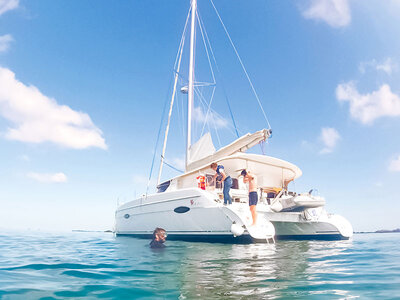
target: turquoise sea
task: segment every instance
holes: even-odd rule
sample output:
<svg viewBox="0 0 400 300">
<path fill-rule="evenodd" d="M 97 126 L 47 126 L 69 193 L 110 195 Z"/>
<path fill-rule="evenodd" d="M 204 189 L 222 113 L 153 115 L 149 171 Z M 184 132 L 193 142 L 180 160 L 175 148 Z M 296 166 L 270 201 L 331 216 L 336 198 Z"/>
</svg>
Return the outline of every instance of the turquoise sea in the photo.
<svg viewBox="0 0 400 300">
<path fill-rule="evenodd" d="M 279 241 L 274 245 L 263 244 L 235 245 L 167 241 L 167 249 L 153 250 L 148 247 L 148 240 L 125 237 L 115 237 L 110 233 L 86 233 L 74 232 L 67 234 L 33 233 L 0 233 L 0 299 L 218 299 L 349 299 L 353 298 L 368 299 L 400 299 L 400 234 L 357 234 L 350 241 Z"/>
</svg>

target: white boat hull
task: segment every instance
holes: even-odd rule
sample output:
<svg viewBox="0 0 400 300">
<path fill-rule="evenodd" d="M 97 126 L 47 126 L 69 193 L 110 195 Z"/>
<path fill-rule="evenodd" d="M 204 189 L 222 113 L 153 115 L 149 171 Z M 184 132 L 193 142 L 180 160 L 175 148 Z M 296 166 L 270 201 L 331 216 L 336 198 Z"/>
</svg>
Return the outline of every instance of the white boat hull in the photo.
<svg viewBox="0 0 400 300">
<path fill-rule="evenodd" d="M 197 241 L 211 241 L 239 243 L 266 240 L 252 237 L 247 229 L 252 220 L 247 203 L 235 203 L 224 207 L 215 194 L 198 189 L 185 189 L 151 195 L 128 202 L 117 209 L 115 219 L 115 234 L 120 235 L 129 235 L 149 238 L 156 227 L 164 228 L 168 234 L 168 239 L 173 239 Z M 257 208 L 258 214 L 258 222 L 272 222 L 276 239 L 349 239 L 352 235 L 352 229 L 350 223 L 340 216 L 326 214 L 324 210 L 300 212 L 272 212 L 266 204 L 258 204 Z M 245 227 L 243 234 L 235 237 L 231 229 L 233 223 Z M 266 233 L 267 238 L 271 233 Z"/>
</svg>

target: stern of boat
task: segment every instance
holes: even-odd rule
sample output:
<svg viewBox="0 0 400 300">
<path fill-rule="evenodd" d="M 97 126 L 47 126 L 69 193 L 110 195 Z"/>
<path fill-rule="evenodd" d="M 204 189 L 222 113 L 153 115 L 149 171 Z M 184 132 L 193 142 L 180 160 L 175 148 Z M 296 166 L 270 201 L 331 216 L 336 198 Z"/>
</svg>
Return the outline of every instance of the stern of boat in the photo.
<svg viewBox="0 0 400 300">
<path fill-rule="evenodd" d="M 350 222 L 345 218 L 339 215 L 333 214 L 332 214 L 328 216 L 328 223 L 337 228 L 338 231 L 342 237 L 342 239 L 348 239 L 352 237 L 353 235 L 353 228 Z"/>
</svg>

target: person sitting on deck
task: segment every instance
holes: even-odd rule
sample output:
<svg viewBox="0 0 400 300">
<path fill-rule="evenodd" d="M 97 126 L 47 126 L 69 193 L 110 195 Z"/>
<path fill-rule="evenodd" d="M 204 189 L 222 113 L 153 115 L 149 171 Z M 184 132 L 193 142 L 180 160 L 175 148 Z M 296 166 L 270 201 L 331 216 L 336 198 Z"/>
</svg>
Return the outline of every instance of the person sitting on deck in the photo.
<svg viewBox="0 0 400 300">
<path fill-rule="evenodd" d="M 223 189 L 224 201 L 224 205 L 231 204 L 232 204 L 232 199 L 230 196 L 229 192 L 231 188 L 233 183 L 232 178 L 228 175 L 226 173 L 223 166 L 216 163 L 211 163 L 210 168 L 217 172 L 216 173 L 213 177 L 213 181 L 217 181 L 216 180 L 225 182 L 224 183 Z"/>
<path fill-rule="evenodd" d="M 153 238 L 151 242 L 150 243 L 150 248 L 165 248 L 164 242 L 165 242 L 167 235 L 166 231 L 162 228 L 157 227 L 154 231 L 153 234 Z"/>
</svg>

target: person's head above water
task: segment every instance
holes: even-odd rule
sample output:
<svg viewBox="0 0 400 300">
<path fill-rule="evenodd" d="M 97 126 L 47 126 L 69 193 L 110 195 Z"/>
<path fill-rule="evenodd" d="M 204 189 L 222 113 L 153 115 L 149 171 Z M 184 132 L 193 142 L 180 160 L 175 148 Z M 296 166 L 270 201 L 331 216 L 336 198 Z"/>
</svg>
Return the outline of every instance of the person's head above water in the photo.
<svg viewBox="0 0 400 300">
<path fill-rule="evenodd" d="M 151 242 L 150 243 L 150 247 L 153 248 L 165 248 L 164 242 L 165 242 L 167 235 L 166 231 L 162 228 L 157 227 L 153 232 L 153 238 Z"/>
<path fill-rule="evenodd" d="M 156 241 L 160 243 L 164 243 L 166 239 L 167 235 L 165 229 L 157 227 L 153 232 L 153 241 Z"/>
</svg>

